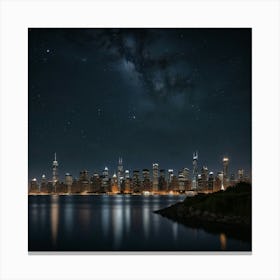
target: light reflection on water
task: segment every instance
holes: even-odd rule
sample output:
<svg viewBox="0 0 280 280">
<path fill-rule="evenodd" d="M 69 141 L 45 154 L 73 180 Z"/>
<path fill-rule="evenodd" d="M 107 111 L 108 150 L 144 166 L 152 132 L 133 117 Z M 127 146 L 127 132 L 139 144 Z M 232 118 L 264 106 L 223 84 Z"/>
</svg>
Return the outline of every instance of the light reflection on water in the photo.
<svg viewBox="0 0 280 280">
<path fill-rule="evenodd" d="M 122 239 L 123 223 L 123 210 L 121 207 L 117 206 L 116 206 L 113 212 L 112 227 L 113 234 L 114 240 L 114 248 L 117 249 L 120 247 L 121 239 Z"/>
<path fill-rule="evenodd" d="M 174 223 L 172 224 L 172 228 L 173 238 L 175 242 L 177 240 L 178 232 L 178 223 Z"/>
<path fill-rule="evenodd" d="M 150 213 L 149 208 L 145 207 L 143 207 L 142 210 L 143 214 L 142 212 L 142 221 L 144 233 L 145 238 L 147 239 L 149 234 L 149 221 L 150 223 L 149 217 Z"/>
<path fill-rule="evenodd" d="M 54 246 L 56 243 L 58 230 L 59 218 L 59 211 L 58 196 L 52 196 L 51 199 L 51 225 L 52 239 Z"/>
<path fill-rule="evenodd" d="M 146 250 L 155 251 L 160 250 L 164 251 L 177 250 L 181 251 L 210 250 L 248 250 L 249 244 L 228 238 L 224 233 L 216 234 L 210 234 L 200 230 L 189 228 L 153 213 L 153 211 L 173 204 L 185 197 L 171 196 L 152 196 L 148 197 L 125 195 L 107 196 L 59 196 L 29 197 L 29 250 L 54 250 L 73 251 L 77 250 L 81 251 L 88 250 L 92 251 L 107 250 L 128 250 L 137 251 Z"/>
<path fill-rule="evenodd" d="M 108 233 L 109 229 L 109 226 L 110 212 L 107 204 L 106 203 L 102 203 L 101 206 L 101 215 L 102 223 L 101 223 L 103 231 L 104 236 L 107 236 L 109 232 Z"/>
<path fill-rule="evenodd" d="M 227 244 L 227 238 L 225 234 L 226 233 L 220 233 L 220 238 L 221 250 L 226 250 Z"/>
</svg>

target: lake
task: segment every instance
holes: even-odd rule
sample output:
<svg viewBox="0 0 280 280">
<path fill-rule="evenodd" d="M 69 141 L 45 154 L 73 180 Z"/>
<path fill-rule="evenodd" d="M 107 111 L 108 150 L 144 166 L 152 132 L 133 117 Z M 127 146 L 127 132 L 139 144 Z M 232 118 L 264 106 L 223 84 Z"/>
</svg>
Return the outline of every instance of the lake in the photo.
<svg viewBox="0 0 280 280">
<path fill-rule="evenodd" d="M 246 242 L 227 237 L 224 233 L 212 234 L 200 229 L 194 229 L 170 220 L 154 213 L 154 211 L 183 200 L 185 196 L 170 195 L 154 196 L 128 195 L 67 195 L 61 196 L 39 195 L 28 197 L 28 251 L 251 251 L 251 245 Z"/>
</svg>

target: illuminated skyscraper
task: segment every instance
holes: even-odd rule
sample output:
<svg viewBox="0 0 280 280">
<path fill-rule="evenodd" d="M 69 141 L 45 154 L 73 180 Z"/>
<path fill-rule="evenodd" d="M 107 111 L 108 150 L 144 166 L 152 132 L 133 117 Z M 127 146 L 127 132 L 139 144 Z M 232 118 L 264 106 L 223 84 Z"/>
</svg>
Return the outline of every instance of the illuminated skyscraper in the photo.
<svg viewBox="0 0 280 280">
<path fill-rule="evenodd" d="M 118 163 L 118 170 L 117 174 L 118 186 L 120 190 L 121 188 L 121 184 L 124 178 L 124 171 L 122 159 L 120 156 Z"/>
<path fill-rule="evenodd" d="M 67 187 L 67 192 L 70 193 L 71 193 L 71 189 L 73 182 L 73 178 L 71 174 L 67 173 L 65 175 L 65 183 Z"/>
<path fill-rule="evenodd" d="M 79 187 L 81 192 L 89 192 L 90 190 L 90 184 L 89 175 L 87 170 L 84 170 L 80 172 L 79 181 L 78 180 Z"/>
<path fill-rule="evenodd" d="M 186 181 L 189 180 L 189 173 L 190 173 L 188 168 L 183 168 L 183 174 Z"/>
<path fill-rule="evenodd" d="M 46 176 L 47 175 L 43 174 L 41 180 L 40 192 L 47 192 L 47 181 Z"/>
<path fill-rule="evenodd" d="M 151 191 L 151 185 L 150 174 L 149 169 L 144 169 L 142 170 L 143 184 L 143 191 Z"/>
<path fill-rule="evenodd" d="M 208 188 L 208 168 L 205 166 L 203 166 L 201 171 L 202 187 L 203 190 L 207 190 Z"/>
<path fill-rule="evenodd" d="M 36 193 L 39 192 L 39 186 L 36 178 L 33 178 L 30 183 L 30 190 L 28 190 L 32 193 Z"/>
<path fill-rule="evenodd" d="M 129 170 L 125 170 L 124 183 L 125 181 L 124 188 L 124 193 L 131 193 L 132 191 L 132 181 L 130 177 Z"/>
<path fill-rule="evenodd" d="M 228 157 L 224 157 L 223 160 L 223 177 L 226 182 L 229 178 L 229 169 L 228 171 L 229 167 L 229 159 Z"/>
<path fill-rule="evenodd" d="M 172 181 L 172 179 L 174 175 L 174 170 L 172 169 L 168 169 L 168 185 L 170 185 Z"/>
<path fill-rule="evenodd" d="M 89 181 L 89 175 L 87 170 L 84 170 L 80 172 L 79 180 L 82 181 Z"/>
<path fill-rule="evenodd" d="M 102 174 L 105 178 L 109 178 L 109 170 L 107 166 L 106 165 L 102 173 Z"/>
<path fill-rule="evenodd" d="M 159 182 L 159 191 L 167 191 L 167 184 L 165 176 L 165 169 L 161 169 L 160 171 Z"/>
<path fill-rule="evenodd" d="M 52 172 L 53 170 L 52 175 L 53 175 L 52 177 L 52 181 L 54 189 L 54 192 L 56 192 L 56 185 L 58 182 L 58 162 L 56 156 L 56 152 L 54 155 L 54 159 L 52 167 Z"/>
<path fill-rule="evenodd" d="M 196 189 L 201 191 L 203 188 L 203 183 L 201 174 L 198 174 L 197 177 L 197 188 Z"/>
<path fill-rule="evenodd" d="M 158 191 L 159 175 L 159 165 L 156 163 L 154 163 L 153 166 L 153 191 L 156 192 Z"/>
<path fill-rule="evenodd" d="M 109 172 L 108 167 L 105 167 L 102 174 L 102 192 L 106 192 L 105 193 L 110 191 L 110 187 Z"/>
<path fill-rule="evenodd" d="M 102 192 L 101 191 L 102 178 L 100 178 L 99 174 L 96 172 L 94 172 L 94 173 L 91 179 L 92 183 L 92 191 L 96 193 L 98 192 Z"/>
<path fill-rule="evenodd" d="M 120 192 L 118 186 L 117 177 L 118 176 L 114 173 L 112 177 L 111 185 L 111 189 L 112 193 L 118 193 Z"/>
<path fill-rule="evenodd" d="M 186 180 L 184 175 L 184 171 L 182 170 L 181 169 L 178 173 L 178 184 L 179 190 L 180 192 L 184 192 L 185 190 L 185 182 Z"/>
<path fill-rule="evenodd" d="M 133 192 L 137 193 L 141 192 L 141 183 L 139 174 L 139 170 L 134 170 L 133 173 L 133 177 L 132 181 L 133 179 L 132 185 L 133 183 Z"/>
<path fill-rule="evenodd" d="M 208 185 L 208 191 L 209 191 L 213 192 L 214 188 L 214 174 L 213 172 L 209 172 Z"/>
<path fill-rule="evenodd" d="M 125 170 L 125 179 L 129 179 L 130 177 L 129 170 Z"/>
<path fill-rule="evenodd" d="M 193 172 L 192 185 L 192 189 L 195 189 L 193 190 L 197 189 L 197 184 L 198 168 L 198 153 L 197 151 L 193 153 Z"/>
<path fill-rule="evenodd" d="M 238 169 L 238 181 L 243 181 L 244 179 L 244 169 Z"/>
<path fill-rule="evenodd" d="M 230 176 L 230 183 L 231 185 L 235 184 L 235 175 L 233 172 Z"/>
<path fill-rule="evenodd" d="M 219 180 L 220 182 L 220 190 L 224 190 L 225 189 L 224 186 L 224 181 L 223 183 L 224 179 L 223 177 L 224 177 L 223 171 L 222 173 L 221 171 L 217 173 L 218 182 Z"/>
</svg>

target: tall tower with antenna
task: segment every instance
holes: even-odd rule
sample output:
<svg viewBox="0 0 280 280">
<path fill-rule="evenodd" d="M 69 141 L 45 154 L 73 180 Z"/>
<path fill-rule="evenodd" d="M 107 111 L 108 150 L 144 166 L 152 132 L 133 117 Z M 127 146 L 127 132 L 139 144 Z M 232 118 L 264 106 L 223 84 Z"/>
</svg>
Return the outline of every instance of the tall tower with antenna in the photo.
<svg viewBox="0 0 280 280">
<path fill-rule="evenodd" d="M 197 185 L 198 169 L 198 153 L 197 151 L 193 153 L 193 168 L 192 185 L 192 189 L 195 190 L 197 189 Z"/>
<path fill-rule="evenodd" d="M 56 153 L 55 151 L 54 158 L 52 166 L 52 182 L 54 189 L 55 193 L 56 191 L 56 184 L 58 181 L 58 162 L 56 157 Z"/>
</svg>

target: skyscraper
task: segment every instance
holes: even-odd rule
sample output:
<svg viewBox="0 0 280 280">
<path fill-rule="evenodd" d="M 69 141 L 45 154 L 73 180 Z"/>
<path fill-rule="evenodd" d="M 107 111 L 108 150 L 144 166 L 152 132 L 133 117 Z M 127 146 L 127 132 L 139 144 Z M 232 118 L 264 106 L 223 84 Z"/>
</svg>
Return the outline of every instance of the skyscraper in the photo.
<svg viewBox="0 0 280 280">
<path fill-rule="evenodd" d="M 158 191 L 159 175 L 159 165 L 156 163 L 154 163 L 153 166 L 153 191 L 156 192 Z"/>
<path fill-rule="evenodd" d="M 165 169 L 161 169 L 160 171 L 159 182 L 159 191 L 167 191 L 167 184 L 165 176 L 166 176 L 165 173 Z"/>
<path fill-rule="evenodd" d="M 180 192 L 184 192 L 185 190 L 185 183 L 186 179 L 185 181 L 184 171 L 182 170 L 181 169 L 178 173 L 178 178 L 179 190 Z"/>
<path fill-rule="evenodd" d="M 87 170 L 84 170 L 80 172 L 79 180 L 78 184 L 79 184 L 80 191 L 83 192 L 89 192 L 90 190 L 90 184 L 89 175 Z"/>
<path fill-rule="evenodd" d="M 214 188 L 214 174 L 213 172 L 209 172 L 208 185 L 208 191 L 209 191 L 213 192 Z"/>
<path fill-rule="evenodd" d="M 200 191 L 203 189 L 202 178 L 201 174 L 198 174 L 197 177 L 197 188 L 196 189 Z"/>
<path fill-rule="evenodd" d="M 80 171 L 79 180 L 82 181 L 89 181 L 89 175 L 87 170 L 82 170 L 84 171 Z"/>
<path fill-rule="evenodd" d="M 201 171 L 202 187 L 203 190 L 207 190 L 208 188 L 208 176 L 209 176 L 208 172 L 208 168 L 205 166 L 203 166 Z"/>
<path fill-rule="evenodd" d="M 224 181 L 223 183 L 224 179 L 224 177 L 223 179 L 224 175 L 223 172 L 219 171 L 217 174 L 217 178 L 218 180 L 216 181 L 220 182 L 220 190 L 224 190 L 225 189 L 224 186 Z"/>
<path fill-rule="evenodd" d="M 183 168 L 183 174 L 186 181 L 189 180 L 189 173 L 190 173 L 188 168 L 184 167 L 186 168 Z"/>
<path fill-rule="evenodd" d="M 70 193 L 71 193 L 71 189 L 73 182 L 73 178 L 71 174 L 67 173 L 65 175 L 65 183 L 67 186 L 67 192 Z"/>
<path fill-rule="evenodd" d="M 102 173 L 102 192 L 106 192 L 105 193 L 110 191 L 110 186 L 109 171 L 108 167 L 105 167 Z"/>
<path fill-rule="evenodd" d="M 125 179 L 131 178 L 130 177 L 129 170 L 125 170 Z"/>
<path fill-rule="evenodd" d="M 58 162 L 56 158 L 56 152 L 54 155 L 54 159 L 52 167 L 52 172 L 53 170 L 52 174 L 53 176 L 52 180 L 54 191 L 55 193 L 56 191 L 56 186 L 58 182 Z"/>
<path fill-rule="evenodd" d="M 229 177 L 229 169 L 228 171 L 229 167 L 229 158 L 227 157 L 223 157 L 223 175 L 224 181 L 228 181 Z"/>
<path fill-rule="evenodd" d="M 41 180 L 40 192 L 47 192 L 47 181 L 46 176 L 47 175 L 43 174 Z"/>
<path fill-rule="evenodd" d="M 118 163 L 117 179 L 118 183 L 119 191 L 121 188 L 121 184 L 124 178 L 124 171 L 122 158 L 120 156 Z"/>
<path fill-rule="evenodd" d="M 134 170 L 133 173 L 133 192 L 137 193 L 141 192 L 141 183 L 139 174 L 139 170 Z"/>
<path fill-rule="evenodd" d="M 172 169 L 168 169 L 168 185 L 170 185 L 173 177 L 174 175 L 174 170 Z"/>
<path fill-rule="evenodd" d="M 238 169 L 238 181 L 243 181 L 244 179 L 244 169 Z"/>
<path fill-rule="evenodd" d="M 150 174 L 149 169 L 144 169 L 142 170 L 143 184 L 143 191 L 151 191 L 151 187 Z"/>
<path fill-rule="evenodd" d="M 111 186 L 111 190 L 113 194 L 118 193 L 120 192 L 118 186 L 117 177 L 118 176 L 114 173 L 112 177 Z"/>
<path fill-rule="evenodd" d="M 98 192 L 102 192 L 101 191 L 102 178 L 100 178 L 99 174 L 96 172 L 94 172 L 94 173 L 91 179 L 92 183 L 92 191 L 96 193 Z"/>
<path fill-rule="evenodd" d="M 39 185 L 36 178 L 33 178 L 30 183 L 30 190 L 28 190 L 32 193 L 36 193 L 39 192 Z"/>
<path fill-rule="evenodd" d="M 197 189 L 197 184 L 198 168 L 198 153 L 197 151 L 193 153 L 193 172 L 192 185 L 192 189 L 195 189 L 193 190 Z"/>
</svg>

